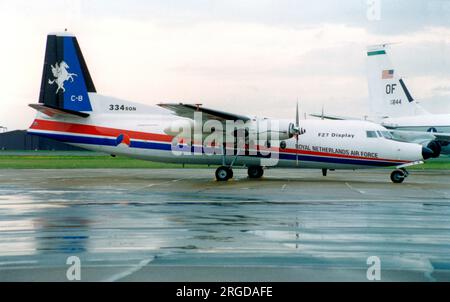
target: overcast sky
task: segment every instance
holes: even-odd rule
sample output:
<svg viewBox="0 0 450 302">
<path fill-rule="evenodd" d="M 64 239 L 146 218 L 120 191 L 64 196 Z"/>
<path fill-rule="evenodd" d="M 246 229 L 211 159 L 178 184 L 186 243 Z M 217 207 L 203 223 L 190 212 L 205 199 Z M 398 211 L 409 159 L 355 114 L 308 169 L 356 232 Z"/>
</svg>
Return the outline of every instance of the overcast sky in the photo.
<svg viewBox="0 0 450 302">
<path fill-rule="evenodd" d="M 175 101 L 202 103 L 206 106 L 243 114 L 260 115 L 277 118 L 295 118 L 295 99 L 300 98 L 301 110 L 309 113 L 318 112 L 325 106 L 325 113 L 359 116 L 368 113 L 365 50 L 367 45 L 388 42 L 399 43 L 392 46 L 392 59 L 416 99 L 420 100 L 423 106 L 433 112 L 450 112 L 450 1 L 424 0 L 381 0 L 380 20 L 366 17 L 372 0 L 326 0 L 322 1 L 284 0 L 138 0 L 118 1 L 68 0 L 50 1 L 0 0 L 0 35 L 3 41 L 0 45 L 0 126 L 7 126 L 9 130 L 29 127 L 35 112 L 26 105 L 38 100 L 46 36 L 48 32 L 62 31 L 66 28 L 77 36 L 98 92 L 103 94 L 148 104 Z"/>
</svg>

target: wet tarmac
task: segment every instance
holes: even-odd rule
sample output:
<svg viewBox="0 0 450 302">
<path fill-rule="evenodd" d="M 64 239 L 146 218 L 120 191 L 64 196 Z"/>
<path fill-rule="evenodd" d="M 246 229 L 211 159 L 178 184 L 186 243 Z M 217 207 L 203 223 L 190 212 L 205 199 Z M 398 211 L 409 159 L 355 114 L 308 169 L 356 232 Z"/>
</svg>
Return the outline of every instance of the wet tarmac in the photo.
<svg viewBox="0 0 450 302">
<path fill-rule="evenodd" d="M 424 171 L 413 172 L 403 184 L 391 184 L 388 170 L 331 172 L 324 178 L 319 170 L 268 170 L 262 180 L 248 180 L 245 170 L 235 170 L 235 179 L 226 183 L 215 182 L 213 169 L 129 170 L 97 170 L 0 170 L 0 281 L 67 281 L 67 257 L 76 256 L 81 260 L 81 281 L 367 281 L 368 257 L 375 256 L 381 260 L 381 281 L 450 281 L 450 172 Z"/>
</svg>

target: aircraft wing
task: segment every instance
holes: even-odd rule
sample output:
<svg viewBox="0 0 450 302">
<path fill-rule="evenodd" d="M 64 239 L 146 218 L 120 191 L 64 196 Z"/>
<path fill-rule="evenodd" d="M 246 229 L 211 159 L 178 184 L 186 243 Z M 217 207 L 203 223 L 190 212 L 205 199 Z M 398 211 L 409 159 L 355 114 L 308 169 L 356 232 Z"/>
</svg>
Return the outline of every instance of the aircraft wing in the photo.
<svg viewBox="0 0 450 302">
<path fill-rule="evenodd" d="M 337 116 L 333 115 L 315 114 L 310 114 L 310 116 L 315 117 L 316 117 L 329 120 L 360 120 L 362 119 L 351 117 Z"/>
<path fill-rule="evenodd" d="M 203 107 L 200 105 L 193 104 L 173 103 L 162 103 L 157 105 L 171 111 L 178 116 L 187 118 L 194 119 L 194 112 L 201 112 L 203 116 L 202 115 L 203 120 L 217 120 L 223 122 L 227 120 L 231 120 L 235 121 L 237 120 L 241 120 L 245 122 L 251 119 L 251 118 L 243 115 L 239 115 L 231 113 L 216 110 Z"/>
<path fill-rule="evenodd" d="M 410 142 L 421 143 L 426 142 L 432 140 L 436 140 L 441 141 L 450 142 L 450 133 L 431 132 L 417 131 L 404 130 L 394 129 L 389 129 L 389 131 L 393 134 L 394 138 L 404 141 Z"/>
<path fill-rule="evenodd" d="M 436 140 L 441 141 L 450 142 L 450 133 L 433 133 L 433 135 L 438 139 Z"/>
</svg>

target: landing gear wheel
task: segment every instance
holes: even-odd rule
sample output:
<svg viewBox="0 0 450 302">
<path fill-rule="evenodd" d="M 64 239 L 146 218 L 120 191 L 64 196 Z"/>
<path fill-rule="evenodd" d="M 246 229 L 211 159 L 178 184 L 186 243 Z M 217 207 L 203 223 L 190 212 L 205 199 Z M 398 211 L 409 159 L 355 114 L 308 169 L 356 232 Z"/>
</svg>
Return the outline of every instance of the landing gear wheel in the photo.
<svg viewBox="0 0 450 302">
<path fill-rule="evenodd" d="M 216 179 L 218 181 L 226 181 L 233 177 L 233 172 L 231 168 L 223 166 L 222 166 L 218 168 L 217 169 L 215 173 Z"/>
<path fill-rule="evenodd" d="M 227 166 L 229 174 L 228 177 L 228 179 L 232 179 L 234 175 L 232 168 L 228 167 Z"/>
<path fill-rule="evenodd" d="M 407 176 L 409 174 L 405 173 L 407 171 L 402 170 L 398 169 L 400 170 L 395 170 L 391 173 L 390 177 L 393 183 L 402 183 Z"/>
<path fill-rule="evenodd" d="M 260 166 L 251 166 L 249 167 L 248 168 L 248 177 L 254 179 L 261 178 L 263 176 L 264 172 L 263 168 Z"/>
</svg>

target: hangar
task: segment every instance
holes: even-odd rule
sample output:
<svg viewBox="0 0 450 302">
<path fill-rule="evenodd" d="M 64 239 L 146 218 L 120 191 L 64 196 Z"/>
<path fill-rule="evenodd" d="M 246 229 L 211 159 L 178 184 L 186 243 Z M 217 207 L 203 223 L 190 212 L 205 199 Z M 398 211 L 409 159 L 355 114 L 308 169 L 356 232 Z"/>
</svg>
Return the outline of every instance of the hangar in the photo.
<svg viewBox="0 0 450 302">
<path fill-rule="evenodd" d="M 24 130 L 16 130 L 0 133 L 0 150 L 46 150 L 69 151 L 86 151 L 80 148 L 68 145 L 51 139 L 35 136 L 30 135 Z"/>
</svg>

